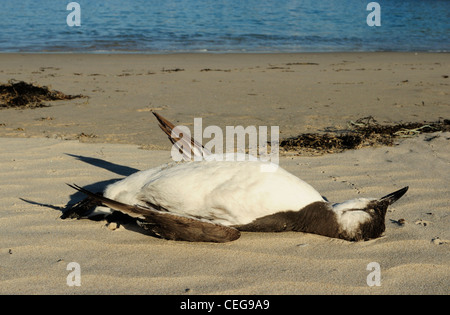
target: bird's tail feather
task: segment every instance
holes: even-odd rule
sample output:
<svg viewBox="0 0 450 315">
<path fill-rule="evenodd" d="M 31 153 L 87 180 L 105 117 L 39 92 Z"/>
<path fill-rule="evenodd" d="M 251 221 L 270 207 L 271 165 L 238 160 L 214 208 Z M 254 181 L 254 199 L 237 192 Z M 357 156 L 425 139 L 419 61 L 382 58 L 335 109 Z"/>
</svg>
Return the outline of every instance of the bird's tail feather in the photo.
<svg viewBox="0 0 450 315">
<path fill-rule="evenodd" d="M 201 144 L 191 137 L 187 137 L 170 122 L 156 112 L 152 112 L 158 121 L 159 122 L 159 126 L 166 134 L 171 142 L 183 155 L 184 160 L 192 160 L 194 156 L 204 157 L 212 154 Z M 190 151 L 190 154 L 186 153 Z M 185 150 L 188 149 L 189 151 Z"/>
</svg>

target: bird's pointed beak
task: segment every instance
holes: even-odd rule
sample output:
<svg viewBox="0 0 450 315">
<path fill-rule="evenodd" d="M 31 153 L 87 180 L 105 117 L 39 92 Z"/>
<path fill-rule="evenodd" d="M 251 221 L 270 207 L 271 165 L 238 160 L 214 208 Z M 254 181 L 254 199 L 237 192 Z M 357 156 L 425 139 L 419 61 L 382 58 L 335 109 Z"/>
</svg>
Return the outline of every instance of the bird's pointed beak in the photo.
<svg viewBox="0 0 450 315">
<path fill-rule="evenodd" d="M 395 202 L 403 196 L 407 191 L 409 187 L 407 186 L 403 188 L 387 195 L 379 199 L 381 200 L 378 201 L 386 203 L 389 205 L 393 204 Z"/>
</svg>

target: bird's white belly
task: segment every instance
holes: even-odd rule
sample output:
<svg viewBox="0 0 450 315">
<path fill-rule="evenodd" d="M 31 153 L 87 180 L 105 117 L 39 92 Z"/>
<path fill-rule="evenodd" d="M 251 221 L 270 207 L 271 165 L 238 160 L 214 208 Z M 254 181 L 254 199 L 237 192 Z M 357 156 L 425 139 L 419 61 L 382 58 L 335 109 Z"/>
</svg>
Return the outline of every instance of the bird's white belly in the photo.
<svg viewBox="0 0 450 315">
<path fill-rule="evenodd" d="M 278 166 L 271 172 L 261 172 L 261 165 L 265 162 L 253 161 L 232 162 L 222 161 L 200 161 L 162 166 L 157 168 L 138 172 L 126 178 L 107 187 L 105 191 L 105 197 L 129 204 L 137 204 L 144 205 L 148 202 L 163 207 L 171 212 L 206 219 L 216 223 L 227 225 L 237 225 L 250 223 L 256 218 L 282 211 L 293 210 L 298 210 L 315 201 L 323 201 L 322 197 L 313 187 Z"/>
</svg>

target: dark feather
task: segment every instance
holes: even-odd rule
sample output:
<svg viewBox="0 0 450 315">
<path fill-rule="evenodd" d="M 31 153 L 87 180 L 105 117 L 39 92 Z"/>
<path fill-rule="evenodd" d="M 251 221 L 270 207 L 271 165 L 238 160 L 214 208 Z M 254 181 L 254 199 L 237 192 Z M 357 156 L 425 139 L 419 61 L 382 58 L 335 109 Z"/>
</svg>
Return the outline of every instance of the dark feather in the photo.
<svg viewBox="0 0 450 315">
<path fill-rule="evenodd" d="M 197 242 L 226 242 L 235 240 L 240 237 L 240 232 L 234 228 L 190 217 L 183 216 L 168 212 L 164 212 L 149 208 L 137 205 L 127 205 L 105 197 L 93 193 L 83 188 L 76 185 L 67 184 L 71 187 L 86 194 L 91 198 L 97 200 L 106 206 L 142 220 L 140 225 L 144 228 L 153 232 L 166 239 Z"/>
<path fill-rule="evenodd" d="M 152 112 L 154 116 L 155 116 L 159 123 L 159 127 L 165 132 L 169 139 L 183 154 L 188 161 L 196 154 L 196 151 L 202 155 L 200 156 L 205 156 L 211 154 L 210 150 L 205 149 L 204 146 L 196 141 L 191 137 L 187 141 L 186 139 L 187 137 L 177 130 L 176 126 L 160 115 L 155 112 Z M 189 156 L 183 152 L 183 148 L 185 151 L 188 147 L 191 152 Z"/>
</svg>

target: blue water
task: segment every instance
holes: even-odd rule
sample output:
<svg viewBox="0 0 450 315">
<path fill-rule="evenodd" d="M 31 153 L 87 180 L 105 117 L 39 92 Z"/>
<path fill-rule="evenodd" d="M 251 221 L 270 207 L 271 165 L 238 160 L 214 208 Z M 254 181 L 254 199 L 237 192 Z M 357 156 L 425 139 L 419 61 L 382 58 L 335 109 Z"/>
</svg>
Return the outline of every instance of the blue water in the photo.
<svg viewBox="0 0 450 315">
<path fill-rule="evenodd" d="M 81 26 L 68 27 L 66 17 L 71 11 L 65 9 L 70 0 L 0 0 L 0 52 L 131 52 L 154 53 L 179 52 L 307 52 L 342 51 L 450 51 L 450 0 L 395 0 L 377 1 L 381 8 L 381 26 L 369 27 L 366 22 L 368 0 L 227 0 L 81 0 L 77 1 L 81 9 Z"/>
</svg>

